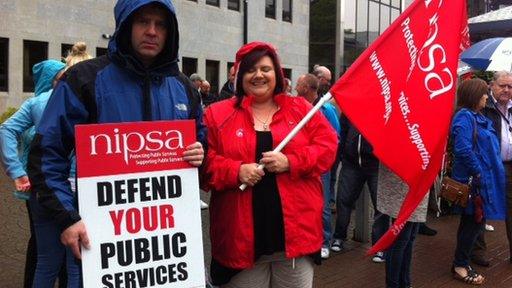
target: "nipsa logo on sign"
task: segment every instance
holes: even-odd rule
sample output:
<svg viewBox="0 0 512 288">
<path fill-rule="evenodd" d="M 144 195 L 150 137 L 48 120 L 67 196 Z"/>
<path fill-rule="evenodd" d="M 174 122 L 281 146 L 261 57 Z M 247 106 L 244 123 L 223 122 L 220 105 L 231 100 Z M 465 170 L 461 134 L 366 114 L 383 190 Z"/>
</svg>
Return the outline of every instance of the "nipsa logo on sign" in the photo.
<svg viewBox="0 0 512 288">
<path fill-rule="evenodd" d="M 159 131 L 150 131 L 146 133 L 135 132 L 119 133 L 119 128 L 113 128 L 113 135 L 101 134 L 93 135 L 89 136 L 90 142 L 90 156 L 98 155 L 98 151 L 106 155 L 117 154 L 122 154 L 124 160 L 128 165 L 128 157 L 129 153 L 149 152 L 156 152 L 163 149 L 169 150 L 184 149 L 183 136 L 181 132 L 177 130 Z"/>
</svg>

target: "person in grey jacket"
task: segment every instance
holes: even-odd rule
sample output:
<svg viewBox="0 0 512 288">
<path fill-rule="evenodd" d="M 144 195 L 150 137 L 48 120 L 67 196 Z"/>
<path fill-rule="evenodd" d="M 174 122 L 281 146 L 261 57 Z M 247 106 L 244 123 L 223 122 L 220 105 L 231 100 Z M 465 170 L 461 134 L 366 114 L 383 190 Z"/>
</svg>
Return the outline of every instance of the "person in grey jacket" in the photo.
<svg viewBox="0 0 512 288">
<path fill-rule="evenodd" d="M 410 274 L 413 245 L 421 223 L 426 221 L 428 198 L 428 192 L 425 197 L 406 223 L 395 241 L 385 253 L 386 259 L 386 288 L 393 288 L 411 287 L 411 279 Z M 381 163 L 379 167 L 378 175 L 377 194 L 377 209 L 382 213 L 392 218 L 393 220 L 397 218 L 399 211 L 409 189 L 407 185 L 394 173 Z"/>
</svg>

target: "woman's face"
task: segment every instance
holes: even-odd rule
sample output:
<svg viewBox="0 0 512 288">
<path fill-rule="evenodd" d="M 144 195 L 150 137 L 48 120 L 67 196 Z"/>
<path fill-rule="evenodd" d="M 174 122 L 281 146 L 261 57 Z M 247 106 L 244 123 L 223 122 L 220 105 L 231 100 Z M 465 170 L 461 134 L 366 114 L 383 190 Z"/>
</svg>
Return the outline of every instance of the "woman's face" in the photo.
<svg viewBox="0 0 512 288">
<path fill-rule="evenodd" d="M 480 98 L 480 100 L 477 106 L 476 110 L 479 111 L 485 107 L 486 106 L 486 102 L 488 98 L 488 96 L 489 95 L 485 94 Z"/>
<path fill-rule="evenodd" d="M 276 86 L 276 74 L 274 68 L 273 62 L 269 56 L 264 56 L 251 68 L 243 75 L 242 83 L 243 89 L 246 95 L 250 95 L 254 96 L 258 100 L 266 100 L 272 97 Z"/>
</svg>

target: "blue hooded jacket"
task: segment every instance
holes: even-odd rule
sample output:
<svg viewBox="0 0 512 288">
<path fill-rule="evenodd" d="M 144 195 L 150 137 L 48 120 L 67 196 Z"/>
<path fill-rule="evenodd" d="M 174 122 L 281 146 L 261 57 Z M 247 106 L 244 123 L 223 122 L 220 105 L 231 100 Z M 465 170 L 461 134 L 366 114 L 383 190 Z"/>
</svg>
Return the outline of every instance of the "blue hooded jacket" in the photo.
<svg viewBox="0 0 512 288">
<path fill-rule="evenodd" d="M 37 126 L 41 118 L 52 90 L 52 83 L 57 74 L 66 66 L 61 62 L 54 60 L 46 60 L 33 65 L 33 74 L 35 86 L 35 90 L 34 97 L 27 99 L 20 107 L 16 113 L 0 125 L 0 156 L 8 176 L 14 180 L 20 177 L 27 175 L 26 171 L 27 161 L 30 144 L 34 136 L 35 132 L 34 126 Z M 22 151 L 22 155 L 18 155 L 19 140 L 22 140 L 23 146 Z"/>
<path fill-rule="evenodd" d="M 505 173 L 501 158 L 499 145 L 497 136 L 490 120 L 481 114 L 469 110 L 464 108 L 457 112 L 453 119 L 451 135 L 453 143 L 453 153 L 454 157 L 453 161 L 452 174 L 452 178 L 462 183 L 468 183 L 469 177 L 472 176 L 480 175 L 480 194 L 483 200 L 484 212 L 485 218 L 489 220 L 504 220 L 506 216 L 505 183 Z M 468 205 L 464 210 L 464 214 L 474 214 L 474 206 L 472 201 L 468 201 Z M 475 142 L 474 136 L 475 128 L 477 133 L 477 137 Z M 463 210 L 459 206 L 457 210 Z"/>
<path fill-rule="evenodd" d="M 38 194 L 39 201 L 54 217 L 63 230 L 80 220 L 77 210 L 76 199 L 70 189 L 70 185 L 66 178 L 70 163 L 66 156 L 75 147 L 74 126 L 78 124 L 132 122 L 148 120 L 175 120 L 192 118 L 196 120 L 197 139 L 204 144 L 206 130 L 202 122 L 202 112 L 199 103 L 200 96 L 186 76 L 179 72 L 178 63 L 178 52 L 179 34 L 174 7 L 170 1 L 119 0 L 115 6 L 116 30 L 109 44 L 108 57 L 104 56 L 78 63 L 67 71 L 63 80 L 56 86 L 34 140 L 30 155 L 29 168 L 29 175 L 33 182 L 33 188 Z M 168 12 L 168 32 L 166 44 L 151 66 L 146 67 L 135 57 L 131 47 L 131 26 L 133 13 L 143 6 L 154 2 Z"/>
</svg>

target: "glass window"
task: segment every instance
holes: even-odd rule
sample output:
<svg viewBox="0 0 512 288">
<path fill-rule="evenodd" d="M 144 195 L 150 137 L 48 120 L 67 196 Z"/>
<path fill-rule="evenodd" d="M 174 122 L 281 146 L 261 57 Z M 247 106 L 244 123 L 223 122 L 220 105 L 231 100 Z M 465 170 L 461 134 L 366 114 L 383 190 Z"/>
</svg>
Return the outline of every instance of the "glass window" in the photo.
<svg viewBox="0 0 512 288">
<path fill-rule="evenodd" d="M 101 57 L 99 56 L 107 55 L 108 53 L 108 48 L 96 47 L 96 57 Z"/>
<path fill-rule="evenodd" d="M 379 33 L 380 24 L 379 17 L 379 4 L 372 1 L 370 1 L 369 4 L 368 17 L 369 21 L 368 32 L 368 45 L 369 45 L 378 37 Z"/>
<path fill-rule="evenodd" d="M 282 16 L 282 20 L 288 22 L 292 22 L 292 0 L 283 0 L 282 6 L 283 4 Z"/>
<path fill-rule="evenodd" d="M 65 43 L 61 44 L 61 56 L 63 59 L 66 58 L 71 51 L 73 46 L 73 44 L 63 44 Z"/>
<path fill-rule="evenodd" d="M 34 85 L 32 67 L 36 64 L 48 58 L 48 43 L 36 41 L 24 40 L 23 43 L 23 92 L 34 92 Z"/>
<path fill-rule="evenodd" d="M 209 5 L 220 7 L 220 1 L 218 0 L 206 0 L 206 4 Z"/>
<path fill-rule="evenodd" d="M 240 0 L 228 0 L 228 9 L 238 11 L 240 11 Z"/>
<path fill-rule="evenodd" d="M 276 17 L 276 1 L 274 0 L 265 0 L 265 17 L 275 19 Z"/>
<path fill-rule="evenodd" d="M 283 70 L 284 77 L 290 79 L 292 79 L 292 69 L 286 68 L 281 69 Z"/>
<path fill-rule="evenodd" d="M 380 20 L 380 34 L 382 34 L 387 28 L 390 24 L 390 8 L 389 6 L 381 5 Z"/>
<path fill-rule="evenodd" d="M 8 91 L 8 54 L 9 50 L 8 49 L 9 39 L 5 38 L 0 38 L 0 91 Z"/>
<path fill-rule="evenodd" d="M 197 72 L 198 62 L 199 61 L 195 58 L 182 57 L 182 73 L 183 73 L 188 77 L 193 74 Z"/>
<path fill-rule="evenodd" d="M 356 45 L 359 46 L 366 47 L 368 44 L 368 0 L 358 0 L 357 3 L 356 34 Z"/>
<path fill-rule="evenodd" d="M 344 27 L 345 31 L 349 30 L 353 33 L 355 33 L 356 29 L 356 0 L 346 0 L 345 3 L 345 12 Z"/>
<path fill-rule="evenodd" d="M 400 14 L 400 10 L 396 9 L 391 9 L 391 22 L 395 21 L 398 17 Z"/>
<path fill-rule="evenodd" d="M 309 54 L 309 64 L 310 70 L 316 64 L 327 66 L 327 67 L 332 70 L 335 59 L 335 42 L 336 13 L 331 12 L 336 10 L 336 1 L 312 1 L 310 7 L 310 18 L 309 33 L 310 37 Z"/>
<path fill-rule="evenodd" d="M 210 92 L 218 96 L 219 86 L 219 68 L 220 62 L 218 61 L 210 60 L 206 60 L 206 73 L 205 77 L 207 81 L 209 81 L 211 88 Z"/>
<path fill-rule="evenodd" d="M 392 6 L 400 9 L 401 7 L 401 1 L 399 0 L 392 0 L 391 3 Z"/>
</svg>

